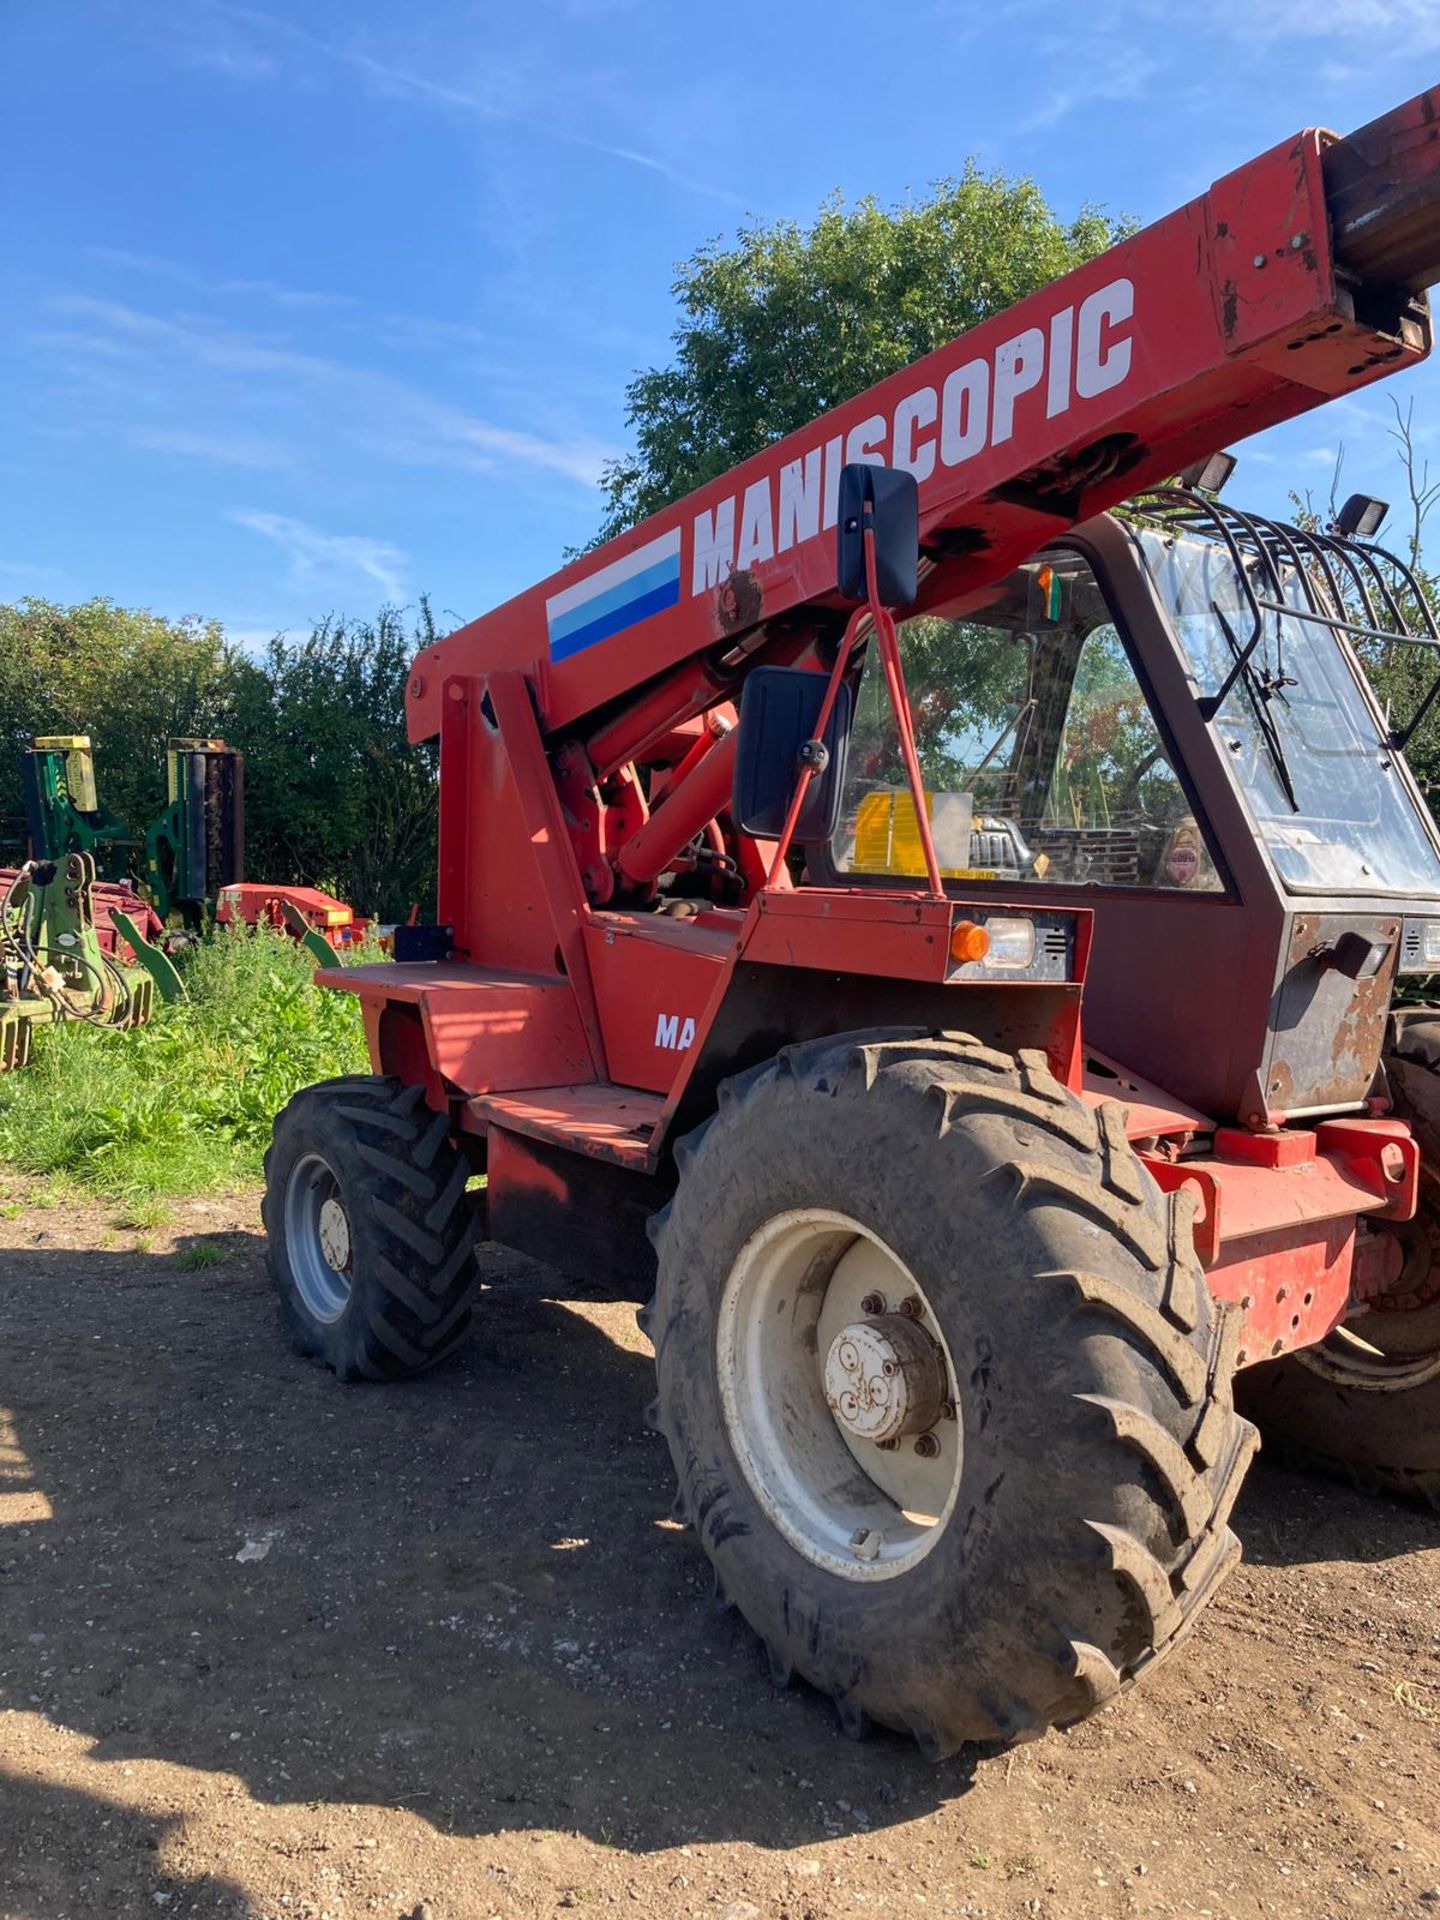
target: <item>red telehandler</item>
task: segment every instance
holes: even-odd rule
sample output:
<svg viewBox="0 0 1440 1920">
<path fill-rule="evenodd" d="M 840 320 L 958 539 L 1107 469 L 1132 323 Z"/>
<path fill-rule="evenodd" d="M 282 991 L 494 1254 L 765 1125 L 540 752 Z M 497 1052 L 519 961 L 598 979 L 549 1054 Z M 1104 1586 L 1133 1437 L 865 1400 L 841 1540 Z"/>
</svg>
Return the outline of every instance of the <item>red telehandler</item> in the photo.
<svg viewBox="0 0 1440 1920">
<path fill-rule="evenodd" d="M 1357 1323 L 1411 1315 L 1403 1234 L 1416 1211 L 1420 1156 L 1379 1069 L 1396 970 L 1440 954 L 1440 842 L 1402 756 L 1412 717 L 1380 713 L 1355 650 L 1437 641 L 1361 537 L 1303 535 L 1184 488 L 1115 508 L 1245 435 L 1416 364 L 1431 346 L 1426 287 L 1440 276 L 1440 88 L 1344 139 L 1309 129 L 1219 181 L 1207 194 L 419 654 L 407 691 L 411 737 L 440 740 L 439 924 L 398 930 L 395 962 L 320 976 L 361 999 L 375 1073 L 305 1089 L 277 1119 L 264 1198 L 271 1271 L 296 1348 L 348 1380 L 400 1379 L 451 1351 L 476 1305 L 474 1174 L 485 1172 L 484 1235 L 642 1298 L 682 1516 L 783 1679 L 799 1675 L 833 1696 L 846 1731 L 887 1722 L 939 1758 L 966 1741 L 1011 1741 L 1085 1717 L 1177 1642 L 1240 1551 L 1227 1523 L 1255 1438 L 1232 1399 L 1237 1368 L 1300 1366 Z M 1440 1419 L 1431 1393 L 1401 1440 L 1417 1485 L 1440 1474 Z"/>
</svg>

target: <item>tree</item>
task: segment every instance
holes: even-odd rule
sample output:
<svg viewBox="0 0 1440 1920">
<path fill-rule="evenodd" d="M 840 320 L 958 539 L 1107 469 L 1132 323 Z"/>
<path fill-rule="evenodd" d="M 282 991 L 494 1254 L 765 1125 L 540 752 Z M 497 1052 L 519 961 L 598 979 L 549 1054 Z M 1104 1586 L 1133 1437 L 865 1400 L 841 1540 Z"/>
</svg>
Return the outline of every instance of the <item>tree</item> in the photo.
<svg viewBox="0 0 1440 1920">
<path fill-rule="evenodd" d="M 959 178 L 940 181 L 923 198 L 887 208 L 870 196 L 848 207 L 837 194 L 826 202 L 808 228 L 790 220 L 741 228 L 733 244 L 710 243 L 680 267 L 673 289 L 681 310 L 672 366 L 639 373 L 627 387 L 627 420 L 636 437 L 635 453 L 609 464 L 601 482 L 608 503 L 599 538 L 607 539 L 1110 246 L 1135 228 L 1088 206 L 1068 225 L 1056 218 L 1034 181 L 983 172 L 971 161 Z"/>
<path fill-rule="evenodd" d="M 403 917 L 413 902 L 433 899 L 437 820 L 437 764 L 433 746 L 412 746 L 406 733 L 405 690 L 413 654 L 438 637 L 423 599 L 413 633 L 407 630 L 402 609 L 383 607 L 374 622 L 327 618 L 299 642 L 277 635 L 261 660 L 239 659 L 234 663 L 229 740 L 246 754 L 246 868 L 256 878 L 319 885 L 367 913 L 387 920 Z"/>
<path fill-rule="evenodd" d="M 228 704 L 232 658 L 219 623 L 200 619 L 170 620 L 144 610 L 125 610 L 102 598 L 68 608 L 30 597 L 14 605 L 0 605 L 0 838 L 14 855 L 25 837 L 18 757 L 36 734 L 89 734 L 95 747 L 101 802 L 136 827 L 157 815 L 164 801 L 164 742 L 169 736 L 223 731 Z"/>
<path fill-rule="evenodd" d="M 413 633 L 400 609 L 384 607 L 373 622 L 328 617 L 301 641 L 277 637 L 260 660 L 228 646 L 218 622 L 174 621 L 100 600 L 69 608 L 28 600 L 0 608 L 0 864 L 18 857 L 26 839 L 18 758 L 35 734 L 88 733 L 94 745 L 100 801 L 139 837 L 165 805 L 164 742 L 173 735 L 223 736 L 246 757 L 246 873 L 260 880 L 321 886 L 369 914 L 393 919 L 433 897 L 437 804 L 435 751 L 407 741 L 404 696 L 411 659 L 437 636 L 423 600 Z"/>
</svg>

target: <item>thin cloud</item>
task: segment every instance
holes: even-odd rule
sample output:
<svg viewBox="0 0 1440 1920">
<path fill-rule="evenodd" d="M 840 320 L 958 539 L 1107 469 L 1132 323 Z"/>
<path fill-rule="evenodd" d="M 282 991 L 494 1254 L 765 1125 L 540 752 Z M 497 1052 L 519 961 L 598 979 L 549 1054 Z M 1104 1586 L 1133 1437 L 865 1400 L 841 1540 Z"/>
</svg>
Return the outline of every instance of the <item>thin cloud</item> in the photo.
<svg viewBox="0 0 1440 1920">
<path fill-rule="evenodd" d="M 141 428 L 130 434 L 131 444 L 143 450 L 184 459 L 195 459 L 220 465 L 252 470 L 279 470 L 293 466 L 293 458 L 287 449 L 275 443 L 232 433 L 202 433 L 175 429 Z"/>
<path fill-rule="evenodd" d="M 490 471 L 521 468 L 552 474 L 583 487 L 595 486 L 614 449 L 589 437 L 553 437 L 483 418 L 384 373 L 304 352 L 275 339 L 192 317 L 173 319 L 91 296 L 63 296 L 50 302 L 50 312 L 69 324 L 30 335 L 30 344 L 70 380 L 77 403 L 106 410 L 112 428 L 130 438 L 143 434 L 190 441 L 179 450 L 198 457 L 203 444 L 279 448 L 256 434 L 254 422 L 269 411 L 293 430 L 308 425 L 328 443 L 338 439 L 384 461 L 392 443 L 402 464 L 471 465 Z"/>
<path fill-rule="evenodd" d="M 1440 11 L 1433 0 L 1346 0 L 1343 6 L 1314 4 L 1314 0 L 1221 0 L 1216 19 L 1226 29 L 1260 39 L 1302 39 L 1367 40 L 1374 48 L 1403 48 L 1408 56 L 1440 45 Z"/>
<path fill-rule="evenodd" d="M 64 569 L 49 565 L 0 559 L 0 579 L 13 579 L 38 585 L 46 583 L 57 585 L 69 578 Z"/>
<path fill-rule="evenodd" d="M 342 581 L 363 577 L 377 585 L 386 599 L 396 603 L 404 598 L 404 576 L 409 560 L 402 550 L 388 541 L 363 536 L 330 534 L 289 516 L 265 511 L 233 511 L 228 517 L 236 524 L 257 533 L 277 544 L 288 562 L 290 584 L 304 588 L 330 578 Z"/>
<path fill-rule="evenodd" d="M 1018 122 L 1017 131 L 1023 134 L 1048 130 L 1078 109 L 1088 109 L 1101 102 L 1122 102 L 1141 98 L 1159 69 L 1148 55 L 1117 47 L 1108 53 L 1101 48 L 1094 71 L 1088 71 L 1081 79 L 1058 86 L 1029 114 Z"/>
<path fill-rule="evenodd" d="M 173 31 L 168 44 L 171 56 L 183 67 L 201 70 L 213 70 L 238 81 L 250 81 L 268 78 L 275 72 L 275 62 L 269 55 L 251 46 L 242 46 L 234 36 L 224 42 L 209 36 L 201 37 L 194 32 L 194 23 L 181 22 L 178 32 Z"/>
<path fill-rule="evenodd" d="M 328 60 L 362 73 L 393 95 L 428 101 L 495 124 L 508 124 L 559 144 L 609 157 L 648 172 L 681 189 L 731 205 L 742 205 L 741 196 L 689 175 L 659 157 L 642 150 L 601 140 L 559 123 L 517 110 L 499 99 L 447 84 L 379 59 L 360 49 L 328 41 L 278 16 L 228 0 L 209 0 L 211 11 L 306 48 Z"/>
<path fill-rule="evenodd" d="M 260 298 L 285 307 L 301 309 L 353 307 L 356 303 L 352 296 L 297 288 L 266 278 L 227 277 L 215 279 L 172 259 L 107 245 L 96 245 L 85 248 L 85 256 L 103 265 L 122 271 L 156 278 L 213 296 Z"/>
<path fill-rule="evenodd" d="M 98 243 L 82 249 L 85 258 L 120 273 L 149 278 L 213 298 L 260 299 L 288 309 L 342 310 L 343 316 L 335 323 L 349 331 L 367 333 L 384 345 L 401 351 L 449 352 L 457 348 L 494 354 L 502 343 L 502 336 L 472 323 L 428 315 L 381 310 L 361 313 L 361 301 L 349 294 L 300 288 L 266 277 L 211 276 L 172 258 Z M 616 332 L 589 325 L 586 337 L 609 339 Z"/>
</svg>

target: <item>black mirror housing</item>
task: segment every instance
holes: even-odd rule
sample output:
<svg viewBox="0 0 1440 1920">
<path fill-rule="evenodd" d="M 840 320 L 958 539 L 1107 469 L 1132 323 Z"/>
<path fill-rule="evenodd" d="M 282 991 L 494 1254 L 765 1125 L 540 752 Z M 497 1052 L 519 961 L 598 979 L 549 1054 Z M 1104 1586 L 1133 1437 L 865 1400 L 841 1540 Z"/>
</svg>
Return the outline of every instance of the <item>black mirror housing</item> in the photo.
<svg viewBox="0 0 1440 1920">
<path fill-rule="evenodd" d="M 853 462 L 842 469 L 838 485 L 837 582 L 839 592 L 850 600 L 864 602 L 870 598 L 864 539 L 867 506 L 873 529 L 877 600 L 887 608 L 912 605 L 918 595 L 919 530 L 918 486 L 914 475 L 904 470 Z"/>
<path fill-rule="evenodd" d="M 838 821 L 851 719 L 851 694 L 847 683 L 840 683 L 819 756 L 804 754 L 815 733 L 828 682 L 827 674 L 788 667 L 755 667 L 746 679 L 742 690 L 734 775 L 733 807 L 736 825 L 745 834 L 766 838 L 779 838 L 805 763 L 815 766 L 793 837 L 801 845 L 823 843 L 832 837 Z"/>
</svg>

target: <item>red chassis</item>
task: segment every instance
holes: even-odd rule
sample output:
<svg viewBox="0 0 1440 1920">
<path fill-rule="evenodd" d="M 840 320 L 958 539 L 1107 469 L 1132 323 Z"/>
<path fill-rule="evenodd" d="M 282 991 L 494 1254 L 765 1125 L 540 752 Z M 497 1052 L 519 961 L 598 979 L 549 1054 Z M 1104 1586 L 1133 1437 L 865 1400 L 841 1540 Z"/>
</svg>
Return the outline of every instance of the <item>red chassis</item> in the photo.
<svg viewBox="0 0 1440 1920">
<path fill-rule="evenodd" d="M 1254 1135 L 1220 1127 L 1107 1062 L 1085 1061 L 1080 1046 L 1080 1004 L 1089 915 L 1078 911 L 1075 977 L 1061 986 L 978 986 L 948 962 L 951 929 L 968 917 L 966 907 L 922 896 L 807 888 L 759 894 L 746 912 L 708 911 L 686 922 L 582 906 L 577 913 L 593 1029 L 569 978 L 453 963 L 365 967 L 319 973 L 320 983 L 359 994 L 375 1068 L 425 1083 L 429 1104 L 452 1111 L 460 1133 L 487 1146 L 489 1224 L 495 1237 L 555 1260 L 570 1245 L 622 1285 L 634 1246 L 619 1224 L 576 1236 L 575 1221 L 610 1183 L 595 1181 L 587 1161 L 635 1174 L 635 1207 L 651 1205 L 668 1143 L 711 1108 L 717 1083 L 737 1062 L 755 1010 L 785 1004 L 785 1038 L 809 1037 L 800 1002 L 819 985 L 837 990 L 812 1002 L 820 1029 L 882 1021 L 983 1031 L 992 1043 L 1043 1050 L 1055 1075 L 1095 1105 L 1118 1099 L 1127 1109 L 1127 1130 L 1159 1184 L 1195 1195 L 1196 1243 L 1216 1294 L 1244 1306 L 1237 1365 L 1315 1343 L 1343 1319 L 1352 1300 L 1382 1290 L 1398 1269 L 1398 1242 L 1368 1231 L 1368 1220 L 1407 1220 L 1415 1209 L 1420 1154 L 1404 1125 L 1391 1119 L 1349 1119 Z M 592 1031 L 622 1064 L 617 1079 L 595 1073 Z M 1183 1148 L 1213 1133 L 1215 1152 L 1179 1160 Z M 842 994 L 855 982 L 856 1019 L 845 1020 Z"/>
<path fill-rule="evenodd" d="M 654 1207 L 673 1178 L 673 1143 L 712 1110 L 721 1082 L 799 1039 L 879 1025 L 968 1031 L 1008 1053 L 1043 1052 L 1058 1078 L 1097 1101 L 1119 1097 L 1156 1180 L 1195 1195 L 1197 1243 L 1217 1294 L 1244 1303 L 1239 1358 L 1254 1361 L 1314 1342 L 1390 1278 L 1394 1244 L 1368 1227 L 1413 1212 L 1419 1157 L 1404 1127 L 1379 1115 L 1290 1128 L 1278 1110 L 1253 1134 L 1188 1108 L 1115 1068 L 1087 1074 L 1079 1011 L 1091 933 L 1086 909 L 1064 911 L 1060 976 L 1000 986 L 950 958 L 956 925 L 1004 909 L 914 892 L 766 885 L 774 845 L 738 834 L 730 817 L 736 696 L 756 663 L 827 669 L 844 614 L 835 592 L 833 525 L 841 466 L 866 461 L 910 470 L 919 486 L 923 574 L 918 611 L 957 615 L 1049 540 L 1229 441 L 1417 363 L 1431 343 L 1422 289 L 1435 266 L 1436 89 L 1345 142 L 1310 129 L 1219 181 L 1209 193 L 419 655 L 408 691 L 411 738 L 441 738 L 439 919 L 448 931 L 448 961 L 321 972 L 322 983 L 360 995 L 374 1068 L 420 1085 L 486 1171 L 494 1237 L 560 1260 L 575 1251 L 621 1275 L 634 1257 L 619 1220 Z M 741 904 L 656 913 L 656 883 L 698 848 L 729 863 Z M 610 609 L 638 579 L 650 596 L 617 623 Z"/>
</svg>

